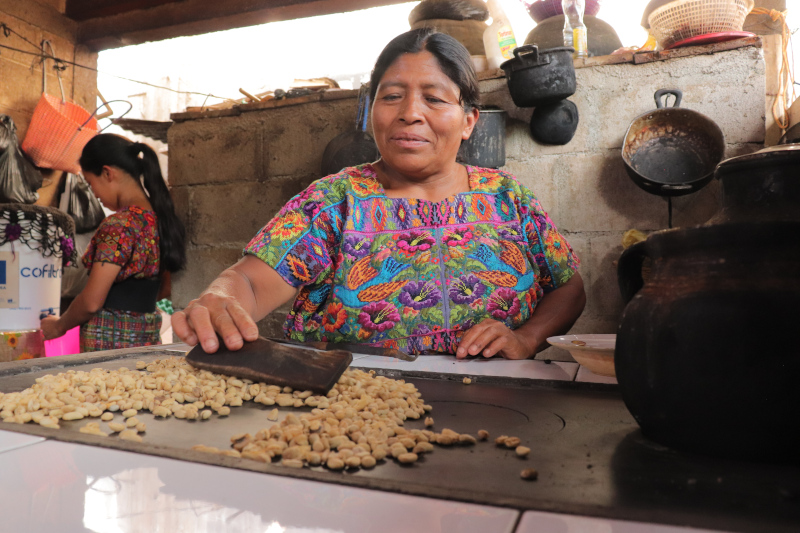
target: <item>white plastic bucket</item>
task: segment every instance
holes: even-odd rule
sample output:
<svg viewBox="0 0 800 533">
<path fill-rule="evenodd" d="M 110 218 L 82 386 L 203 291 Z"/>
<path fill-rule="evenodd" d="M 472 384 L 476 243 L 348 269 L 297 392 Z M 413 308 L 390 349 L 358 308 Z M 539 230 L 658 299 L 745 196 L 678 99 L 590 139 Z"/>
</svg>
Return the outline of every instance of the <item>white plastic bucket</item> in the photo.
<svg viewBox="0 0 800 533">
<path fill-rule="evenodd" d="M 32 250 L 22 242 L 14 241 L 0 246 L 0 331 L 15 331 L 40 329 L 40 315 L 45 314 L 59 314 L 61 293 L 62 259 L 55 257 L 45 257 L 38 251 Z"/>
</svg>

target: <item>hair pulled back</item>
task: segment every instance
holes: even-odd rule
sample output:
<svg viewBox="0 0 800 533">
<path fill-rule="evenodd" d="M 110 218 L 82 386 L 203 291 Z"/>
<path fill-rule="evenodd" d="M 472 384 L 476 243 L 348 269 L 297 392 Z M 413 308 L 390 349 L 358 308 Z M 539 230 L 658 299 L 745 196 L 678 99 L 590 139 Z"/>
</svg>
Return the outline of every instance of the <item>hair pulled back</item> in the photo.
<svg viewBox="0 0 800 533">
<path fill-rule="evenodd" d="M 92 138 L 83 149 L 79 162 L 82 169 L 93 174 L 100 175 L 104 166 L 112 166 L 122 170 L 141 183 L 156 214 L 158 227 L 160 248 L 160 269 L 174 272 L 184 268 L 186 261 L 185 241 L 186 237 L 185 227 L 176 214 L 169 190 L 162 175 L 157 155 L 152 148 L 143 143 L 133 142 L 126 138 L 115 134 L 99 134 Z"/>
<path fill-rule="evenodd" d="M 467 49 L 453 37 L 430 28 L 421 28 L 406 32 L 394 38 L 388 43 L 379 56 L 370 76 L 370 99 L 374 101 L 378 86 L 388 68 L 402 55 L 408 53 L 414 54 L 424 51 L 430 52 L 436 59 L 442 71 L 456 84 L 460 91 L 460 102 L 466 111 L 476 108 L 480 103 L 480 93 L 476 74 Z"/>
</svg>

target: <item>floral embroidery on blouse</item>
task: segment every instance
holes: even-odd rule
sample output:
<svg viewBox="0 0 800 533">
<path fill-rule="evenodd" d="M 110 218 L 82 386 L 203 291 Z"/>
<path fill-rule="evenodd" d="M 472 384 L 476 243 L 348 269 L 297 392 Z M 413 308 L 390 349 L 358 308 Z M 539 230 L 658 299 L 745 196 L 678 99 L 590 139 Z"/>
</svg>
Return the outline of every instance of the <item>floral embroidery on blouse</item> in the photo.
<svg viewBox="0 0 800 533">
<path fill-rule="evenodd" d="M 277 271 L 288 284 L 301 289 L 283 327 L 291 339 L 365 343 L 417 353 L 428 352 L 454 353 L 464 332 L 487 317 L 502 321 L 513 329 L 525 323 L 544 294 L 566 283 L 577 270 L 579 261 L 532 193 L 507 172 L 468 166 L 470 190 L 438 202 L 386 196 L 370 163 L 318 180 L 291 200 L 249 243 L 243 253 L 256 255 Z"/>
<path fill-rule="evenodd" d="M 142 278 L 158 277 L 159 271 L 159 240 L 156 216 L 154 212 L 132 206 L 107 216 L 96 231 L 83 257 L 83 263 L 88 270 L 94 263 L 105 262 L 119 265 L 121 269 L 114 282 L 119 282 L 131 277 Z"/>
</svg>

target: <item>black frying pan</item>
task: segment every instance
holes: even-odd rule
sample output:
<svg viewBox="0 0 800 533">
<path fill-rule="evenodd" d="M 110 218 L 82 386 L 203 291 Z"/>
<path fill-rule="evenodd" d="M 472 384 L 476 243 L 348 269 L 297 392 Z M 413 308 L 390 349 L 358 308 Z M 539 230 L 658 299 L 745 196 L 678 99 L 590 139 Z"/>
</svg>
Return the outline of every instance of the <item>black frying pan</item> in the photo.
<svg viewBox="0 0 800 533">
<path fill-rule="evenodd" d="M 717 124 L 701 113 L 679 107 L 683 92 L 676 89 L 660 89 L 655 94 L 656 109 L 637 117 L 628 128 L 622 147 L 622 155 L 628 174 L 639 187 L 650 193 L 668 197 L 685 195 L 699 190 L 709 182 L 718 163 L 723 159 L 725 146 L 723 133 Z M 675 96 L 675 101 L 672 107 L 665 106 L 667 95 Z"/>
</svg>

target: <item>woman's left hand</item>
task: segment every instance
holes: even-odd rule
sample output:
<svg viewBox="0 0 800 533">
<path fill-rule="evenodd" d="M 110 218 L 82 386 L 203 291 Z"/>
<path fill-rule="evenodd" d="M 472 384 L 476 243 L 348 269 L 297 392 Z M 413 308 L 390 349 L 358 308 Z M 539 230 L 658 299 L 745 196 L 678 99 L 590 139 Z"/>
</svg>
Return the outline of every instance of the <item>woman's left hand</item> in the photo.
<svg viewBox="0 0 800 533">
<path fill-rule="evenodd" d="M 461 339 L 456 355 L 459 359 L 480 354 L 487 358 L 498 355 L 506 359 L 527 359 L 533 355 L 533 347 L 529 346 L 522 337 L 509 328 L 502 322 L 487 318 L 468 330 Z"/>
<path fill-rule="evenodd" d="M 49 340 L 63 336 L 67 332 L 64 332 L 58 317 L 54 316 L 48 316 L 41 319 L 41 327 L 45 340 Z"/>
</svg>

